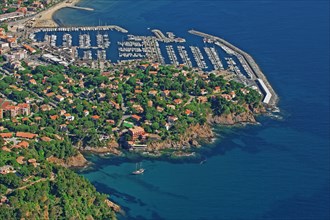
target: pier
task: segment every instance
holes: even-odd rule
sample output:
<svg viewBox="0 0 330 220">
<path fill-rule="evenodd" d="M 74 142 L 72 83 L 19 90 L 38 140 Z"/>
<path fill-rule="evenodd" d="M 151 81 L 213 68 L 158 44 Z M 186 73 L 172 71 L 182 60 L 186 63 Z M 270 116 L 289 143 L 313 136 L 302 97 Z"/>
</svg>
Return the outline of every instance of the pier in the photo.
<svg viewBox="0 0 330 220">
<path fill-rule="evenodd" d="M 129 32 L 125 29 L 116 25 L 109 25 L 107 26 L 86 26 L 68 27 L 58 27 L 40 28 L 36 28 L 34 29 L 34 33 L 39 32 L 58 32 L 63 31 L 63 32 L 82 31 L 102 31 L 115 30 L 119 32 L 126 33 L 128 33 Z"/>
<path fill-rule="evenodd" d="M 201 32 L 193 30 L 190 30 L 189 33 L 195 35 L 208 39 L 212 41 L 217 42 L 227 47 L 231 50 L 234 51 L 236 56 L 242 55 L 240 56 L 242 57 L 238 57 L 244 68 L 244 64 L 246 69 L 251 69 L 252 73 L 251 74 L 252 78 L 251 79 L 256 81 L 257 85 L 258 85 L 260 90 L 264 93 L 264 97 L 263 102 L 271 106 L 275 106 L 279 100 L 278 96 L 275 92 L 260 68 L 251 56 L 247 53 L 240 49 L 223 39 L 218 37 Z"/>
<path fill-rule="evenodd" d="M 150 32 L 153 32 L 155 35 L 157 39 L 157 40 L 167 43 L 173 42 L 178 43 L 182 43 L 186 42 L 186 40 L 182 38 L 178 37 L 174 37 L 176 36 L 171 32 L 167 32 L 168 37 L 164 35 L 162 31 L 157 29 L 154 29 Z"/>
</svg>

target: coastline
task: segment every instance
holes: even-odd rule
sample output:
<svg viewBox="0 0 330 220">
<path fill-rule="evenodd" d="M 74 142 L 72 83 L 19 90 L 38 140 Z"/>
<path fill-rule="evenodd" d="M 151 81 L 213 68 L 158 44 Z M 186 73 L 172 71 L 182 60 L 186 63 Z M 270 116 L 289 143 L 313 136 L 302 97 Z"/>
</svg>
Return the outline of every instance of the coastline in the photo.
<svg viewBox="0 0 330 220">
<path fill-rule="evenodd" d="M 264 108 L 253 111 L 248 111 L 244 113 L 237 114 L 233 113 L 228 115 L 223 115 L 219 116 L 213 115 L 209 115 L 205 124 L 195 124 L 190 126 L 184 133 L 180 135 L 179 140 L 165 139 L 167 140 L 156 141 L 149 143 L 145 149 L 130 149 L 129 152 L 139 155 L 145 158 L 159 158 L 164 156 L 168 158 L 177 159 L 197 157 L 196 150 L 202 148 L 204 143 L 209 144 L 215 142 L 217 134 L 213 131 L 216 126 L 227 126 L 229 127 L 250 124 L 256 125 L 258 123 L 255 117 L 266 113 L 265 109 Z M 96 147 L 92 147 L 78 148 L 80 153 L 88 153 L 101 156 L 110 155 L 117 157 L 127 157 L 126 153 L 119 149 L 119 143 L 113 141 L 106 146 L 98 148 Z M 84 167 L 82 166 L 69 166 L 67 167 Z M 88 166 L 90 164 L 83 164 Z"/>
<path fill-rule="evenodd" d="M 67 1 L 63 1 L 53 6 L 37 15 L 35 21 L 34 26 L 35 28 L 48 27 L 57 27 L 60 25 L 54 20 L 53 16 L 57 11 L 63 8 L 75 6 L 81 0 L 65 0 Z"/>
</svg>

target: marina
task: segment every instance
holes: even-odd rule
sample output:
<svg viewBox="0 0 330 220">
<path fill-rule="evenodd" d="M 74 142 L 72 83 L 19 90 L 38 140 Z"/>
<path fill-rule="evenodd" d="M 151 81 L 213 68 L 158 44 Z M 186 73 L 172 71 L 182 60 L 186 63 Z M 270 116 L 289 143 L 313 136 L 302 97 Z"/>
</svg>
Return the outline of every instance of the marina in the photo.
<svg viewBox="0 0 330 220">
<path fill-rule="evenodd" d="M 53 31 L 54 29 L 48 29 L 52 31 L 34 33 L 29 37 L 39 42 L 43 42 L 50 47 L 60 50 L 66 48 L 71 49 L 73 58 L 79 60 L 116 60 L 120 61 L 137 60 L 145 59 L 162 64 L 171 64 L 177 66 L 181 64 L 191 68 L 197 68 L 205 70 L 226 70 L 219 55 L 219 50 L 222 50 L 234 58 L 236 54 L 228 47 L 211 40 L 203 39 L 205 44 L 190 45 L 185 39 L 176 37 L 174 33 L 166 31 L 166 35 L 157 29 L 151 31 L 156 36 L 139 36 L 131 34 L 127 35 L 120 32 L 95 30 L 91 28 L 70 27 L 69 29 L 63 28 L 58 31 Z M 251 69 L 239 55 L 237 61 L 241 61 L 244 73 L 251 73 Z M 234 73 L 241 73 L 239 67 L 235 67 L 227 63 L 230 71 Z M 115 43 L 111 45 L 110 36 L 113 36 Z M 63 32 L 61 31 L 74 30 L 70 32 Z M 90 50 L 92 55 L 85 51 Z M 187 50 L 188 46 L 190 50 Z M 90 29 L 93 31 L 88 31 Z"/>
<path fill-rule="evenodd" d="M 232 52 L 226 47 L 217 47 L 209 45 L 210 41 L 207 44 L 191 46 L 188 42 L 180 43 L 173 41 L 165 41 L 160 39 L 165 37 L 171 39 L 177 39 L 173 32 L 166 32 L 166 37 L 162 32 L 153 30 L 157 36 L 150 36 L 122 35 L 118 32 L 122 39 L 121 41 L 115 40 L 116 42 L 111 47 L 110 36 L 116 34 L 111 31 L 90 31 L 66 32 L 60 36 L 60 32 L 41 32 L 34 34 L 34 37 L 42 35 L 44 33 L 43 42 L 52 47 L 65 48 L 77 48 L 80 53 L 76 53 L 74 57 L 83 59 L 84 60 L 96 60 L 106 57 L 106 60 L 116 60 L 121 61 L 145 59 L 163 64 L 181 65 L 185 65 L 190 68 L 197 68 L 205 70 L 223 70 L 225 69 L 221 61 L 218 50 L 223 50 L 231 56 L 234 56 Z M 91 50 L 95 51 L 96 56 L 83 55 L 86 54 L 80 50 Z M 105 50 L 105 53 L 110 53 L 110 56 L 102 56 L 97 54 L 99 54 L 98 50 Z M 117 51 L 117 58 L 113 56 L 113 51 Z M 246 65 L 244 65 L 244 71 L 249 69 Z M 61 40 L 56 39 L 58 34 Z M 234 73 L 235 69 L 231 68 L 231 69 Z M 189 51 L 185 48 L 189 47 Z M 203 55 L 204 52 L 207 56 Z"/>
<path fill-rule="evenodd" d="M 161 31 L 157 29 L 152 30 L 153 36 L 143 36 L 128 34 L 121 32 L 111 30 L 106 26 L 98 26 L 94 27 L 77 27 L 49 29 L 42 32 L 34 33 L 33 37 L 46 44 L 51 48 L 59 50 L 55 53 L 54 49 L 52 53 L 59 59 L 69 64 L 75 62 L 81 65 L 100 68 L 104 65 L 103 62 L 112 62 L 109 60 L 115 60 L 118 62 L 145 60 L 162 64 L 171 64 L 176 66 L 183 65 L 189 68 L 194 68 L 207 71 L 224 71 L 224 75 L 232 76 L 237 81 L 254 88 L 258 88 L 260 93 L 264 95 L 263 103 L 272 105 L 277 102 L 277 97 L 267 80 L 251 56 L 220 38 L 199 32 L 193 31 L 189 31 L 191 34 L 203 37 L 200 43 L 189 44 L 185 39 L 177 37 L 171 32 L 166 32 L 166 35 Z M 110 38 L 115 42 L 111 45 Z M 74 30 L 67 32 L 62 31 Z"/>
</svg>

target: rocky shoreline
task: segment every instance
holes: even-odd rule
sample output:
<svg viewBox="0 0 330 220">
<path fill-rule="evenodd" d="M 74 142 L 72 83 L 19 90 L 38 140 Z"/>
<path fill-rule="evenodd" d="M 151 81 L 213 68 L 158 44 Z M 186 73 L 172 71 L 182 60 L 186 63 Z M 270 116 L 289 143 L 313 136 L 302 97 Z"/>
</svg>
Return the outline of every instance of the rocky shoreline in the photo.
<svg viewBox="0 0 330 220">
<path fill-rule="evenodd" d="M 195 156 L 191 149 L 201 147 L 201 143 L 210 143 L 214 141 L 215 135 L 212 128 L 217 125 L 233 126 L 246 123 L 255 124 L 257 123 L 254 115 L 265 113 L 265 109 L 261 109 L 253 109 L 253 111 L 248 111 L 237 114 L 233 113 L 231 114 L 218 116 L 210 115 L 207 118 L 207 122 L 203 125 L 198 124 L 190 126 L 185 133 L 180 136 L 179 140 L 176 141 L 172 140 L 159 141 L 150 143 L 142 153 L 143 156 L 158 157 L 163 155 L 162 151 L 167 150 L 173 150 L 172 156 L 180 158 L 181 157 L 191 157 Z M 115 140 L 111 140 L 105 147 L 79 147 L 78 149 L 79 153 L 75 156 L 69 158 L 65 160 L 57 158 L 52 156 L 46 159 L 50 162 L 69 168 L 81 168 L 91 164 L 89 163 L 82 153 L 89 153 L 101 155 L 105 155 L 112 154 L 110 155 L 121 156 L 125 154 L 120 149 L 119 144 Z"/>
<path fill-rule="evenodd" d="M 80 168 L 88 166 L 90 163 L 79 151 L 78 154 L 74 156 L 67 158 L 66 160 L 62 159 L 52 156 L 47 158 L 47 161 L 64 167 L 69 168 Z"/>
<path fill-rule="evenodd" d="M 81 152 L 86 152 L 96 154 L 110 154 L 118 156 L 122 155 L 123 153 L 120 151 L 118 142 L 114 140 L 113 140 L 109 142 L 108 142 L 106 146 L 102 147 L 89 147 L 91 146 L 84 147 L 80 147 L 79 150 Z"/>
<path fill-rule="evenodd" d="M 201 142 L 211 143 L 215 135 L 212 128 L 216 125 L 222 125 L 231 126 L 248 123 L 252 124 L 256 124 L 257 122 L 255 118 L 255 114 L 251 111 L 247 111 L 247 112 L 236 114 L 235 113 L 226 115 L 217 116 L 211 115 L 207 118 L 207 122 L 203 125 L 198 124 L 190 126 L 185 133 L 181 136 L 179 141 L 166 140 L 159 142 L 154 142 L 148 145 L 147 150 L 149 152 L 158 151 L 167 149 L 171 149 L 180 151 L 189 149 L 194 148 L 199 148 Z M 187 156 L 187 154 L 179 153 L 174 156 Z M 195 155 L 190 153 L 190 157 Z"/>
</svg>

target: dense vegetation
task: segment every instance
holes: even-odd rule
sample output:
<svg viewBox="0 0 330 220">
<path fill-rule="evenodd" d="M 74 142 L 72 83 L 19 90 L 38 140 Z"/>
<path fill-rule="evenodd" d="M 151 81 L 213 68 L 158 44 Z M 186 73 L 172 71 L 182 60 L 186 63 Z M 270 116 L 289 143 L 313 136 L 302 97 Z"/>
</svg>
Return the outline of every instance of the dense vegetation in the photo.
<svg viewBox="0 0 330 220">
<path fill-rule="evenodd" d="M 95 219 L 114 219 L 115 217 L 114 212 L 105 203 L 106 195 L 98 193 L 92 185 L 88 181 L 74 173 L 74 172 L 64 168 L 47 166 L 42 168 L 44 172 L 49 171 L 47 168 L 52 170 L 55 175 L 55 180 L 47 180 L 38 182 L 30 186 L 26 189 L 18 190 L 13 191 L 11 194 L 7 195 L 10 205 L 0 205 L 0 219 L 19 219 L 23 218 L 32 219 L 87 219 L 91 217 Z M 23 183 L 19 183 L 15 174 L 7 174 L 6 176 L 2 176 L 0 188 L 4 189 L 8 187 L 12 187 L 18 185 L 23 185 Z"/>
<path fill-rule="evenodd" d="M 17 172 L 4 175 L 0 174 L 0 197 L 6 196 L 8 200 L 4 204 L 0 205 L 0 219 L 19 219 L 23 218 L 30 219 L 87 219 L 92 216 L 95 219 L 111 219 L 115 216 L 113 210 L 106 205 L 105 200 L 108 196 L 98 193 L 93 185 L 84 178 L 70 170 L 48 163 L 45 158 L 46 157 L 45 150 L 33 146 L 26 149 L 12 149 L 11 152 L 1 151 L 0 156 L 0 166 L 9 165 L 13 167 Z M 35 166 L 27 161 L 35 158 L 39 165 Z M 24 164 L 19 164 L 17 160 L 18 156 L 24 157 Z"/>
</svg>

